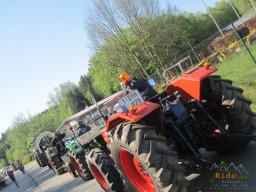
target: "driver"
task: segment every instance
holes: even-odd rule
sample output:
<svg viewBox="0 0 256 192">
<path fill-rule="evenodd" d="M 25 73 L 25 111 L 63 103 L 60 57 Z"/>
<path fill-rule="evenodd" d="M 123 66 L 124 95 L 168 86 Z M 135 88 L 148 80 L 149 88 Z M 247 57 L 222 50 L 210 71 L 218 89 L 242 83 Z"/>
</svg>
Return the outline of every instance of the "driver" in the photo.
<svg viewBox="0 0 256 192">
<path fill-rule="evenodd" d="M 62 147 L 64 146 L 64 142 L 63 144 L 62 140 L 66 135 L 65 133 L 61 133 L 57 131 L 55 133 L 54 131 L 53 137 L 51 143 L 52 146 L 58 148 L 56 149 L 60 152 Z M 57 143 L 60 143 L 62 146 L 57 145 Z"/>
<path fill-rule="evenodd" d="M 136 89 L 141 93 L 143 99 L 146 100 L 156 95 L 157 95 L 157 93 L 152 87 L 146 79 L 141 79 L 133 78 L 126 72 L 122 72 L 119 77 L 119 78 L 121 81 L 122 85 L 126 86 L 125 87 L 125 88 Z"/>
<path fill-rule="evenodd" d="M 78 137 L 87 132 L 91 130 L 91 127 L 88 126 L 84 124 L 82 120 L 78 120 L 79 127 L 77 128 L 76 135 Z"/>
</svg>

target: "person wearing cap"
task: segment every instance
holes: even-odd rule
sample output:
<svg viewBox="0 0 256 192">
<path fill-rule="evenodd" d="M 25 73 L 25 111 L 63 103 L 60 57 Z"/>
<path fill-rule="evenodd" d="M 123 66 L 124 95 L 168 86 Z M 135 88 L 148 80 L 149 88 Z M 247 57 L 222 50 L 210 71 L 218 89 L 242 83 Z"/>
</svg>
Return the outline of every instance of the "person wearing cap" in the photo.
<svg viewBox="0 0 256 192">
<path fill-rule="evenodd" d="M 19 186 L 13 173 L 14 172 L 13 168 L 9 165 L 7 169 L 7 174 L 11 180 L 12 180 L 15 184 L 19 189 Z"/>
<path fill-rule="evenodd" d="M 27 175 L 26 174 L 25 168 L 21 160 L 17 160 L 17 164 L 19 169 L 23 174 L 23 175 Z"/>
<path fill-rule="evenodd" d="M 76 135 L 78 137 L 91 130 L 91 127 L 88 126 L 84 124 L 82 120 L 78 120 L 79 127 L 77 128 Z"/>
<path fill-rule="evenodd" d="M 119 78 L 121 81 L 122 85 L 126 86 L 125 87 L 125 88 L 136 89 L 141 93 L 143 99 L 146 100 L 156 95 L 157 93 L 152 87 L 146 79 L 141 79 L 133 78 L 125 71 L 120 74 Z"/>
<path fill-rule="evenodd" d="M 52 146 L 55 147 L 57 143 L 61 141 L 65 136 L 66 134 L 65 133 L 61 133 L 57 131 L 55 133 L 54 131 L 53 137 L 51 143 Z"/>
<path fill-rule="evenodd" d="M 116 113 L 116 110 L 115 112 L 111 106 L 110 106 L 107 108 L 108 112 L 108 116 L 107 114 L 108 118 L 112 116 L 112 115 Z"/>
</svg>

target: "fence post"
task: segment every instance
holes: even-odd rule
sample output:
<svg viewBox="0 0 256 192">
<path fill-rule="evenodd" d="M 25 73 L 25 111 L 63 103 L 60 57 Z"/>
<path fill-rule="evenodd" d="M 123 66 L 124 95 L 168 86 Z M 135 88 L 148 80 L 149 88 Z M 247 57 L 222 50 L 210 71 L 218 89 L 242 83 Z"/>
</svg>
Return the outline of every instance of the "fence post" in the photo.
<svg viewBox="0 0 256 192">
<path fill-rule="evenodd" d="M 200 61 L 200 59 L 199 59 L 197 54 L 192 46 L 189 41 L 187 41 L 192 51 L 196 57 L 198 61 L 199 63 Z"/>
<path fill-rule="evenodd" d="M 233 23 L 231 23 L 232 26 L 237 36 L 241 42 L 242 42 L 246 49 L 248 53 L 252 59 L 255 65 L 256 63 L 256 61 L 254 57 L 246 44 L 240 36 L 237 31 Z"/>
</svg>

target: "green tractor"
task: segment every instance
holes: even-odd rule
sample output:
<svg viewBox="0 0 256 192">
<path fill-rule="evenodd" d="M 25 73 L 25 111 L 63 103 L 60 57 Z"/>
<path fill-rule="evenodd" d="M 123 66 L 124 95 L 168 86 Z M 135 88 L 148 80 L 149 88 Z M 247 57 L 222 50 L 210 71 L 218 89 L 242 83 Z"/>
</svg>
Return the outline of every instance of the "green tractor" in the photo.
<svg viewBox="0 0 256 192">
<path fill-rule="evenodd" d="M 65 144 L 66 151 L 70 158 L 77 172 L 82 179 L 87 180 L 93 178 L 99 167 L 103 165 L 102 170 L 104 172 L 97 174 L 109 178 L 108 182 L 105 186 L 113 184 L 111 188 L 119 191 L 123 191 L 123 182 L 121 178 L 120 174 L 114 167 L 114 161 L 108 157 L 109 151 L 103 137 L 100 133 L 105 126 L 107 111 L 107 109 L 110 105 L 115 111 L 119 110 L 115 100 L 117 98 L 123 93 L 119 92 L 89 107 L 70 117 L 63 122 L 57 130 L 57 131 L 66 133 Z M 85 125 L 90 126 L 91 130 L 77 137 L 77 132 L 79 125 L 78 121 L 82 121 Z M 105 190 L 105 187 L 99 182 L 102 188 Z M 98 181 L 100 177 L 95 176 Z M 101 180 L 105 180 L 103 177 Z"/>
<path fill-rule="evenodd" d="M 54 171 L 56 175 L 59 175 L 68 171 L 71 175 L 71 176 L 76 177 L 77 175 L 69 157 L 66 155 L 65 148 L 61 147 L 64 146 L 61 142 L 57 143 L 57 147 L 53 147 L 51 144 L 52 137 L 53 133 L 49 132 L 41 132 L 37 137 L 35 141 L 36 148 L 35 151 L 35 155 L 34 155 L 37 162 L 40 167 L 44 167 L 47 166 Z"/>
<path fill-rule="evenodd" d="M 100 136 L 100 131 L 99 127 L 93 127 L 92 129 L 85 133 L 79 136 L 78 137 L 75 133 L 78 127 L 78 120 L 74 119 L 70 120 L 69 118 L 69 120 L 64 122 L 65 123 L 61 126 L 62 130 L 60 131 L 66 131 L 66 138 L 64 139 L 65 147 L 66 152 L 70 159 L 70 161 L 78 174 L 83 180 L 88 180 L 93 178 L 93 174 L 92 176 L 90 169 L 88 167 L 86 159 L 86 154 L 87 154 L 94 148 L 99 146 L 99 143 L 104 143 L 104 141 L 101 135 Z"/>
<path fill-rule="evenodd" d="M 58 152 L 55 147 L 49 146 L 45 152 L 46 152 L 46 156 L 50 165 L 50 166 L 54 172 L 58 175 L 59 175 L 65 172 L 65 170 L 63 166 L 63 162 L 59 157 Z"/>
<path fill-rule="evenodd" d="M 85 156 L 87 148 L 79 143 L 76 138 L 69 138 L 67 139 L 66 139 L 65 143 L 67 154 L 70 160 L 70 163 L 74 168 L 79 176 L 84 180 L 88 180 L 92 178 L 94 178 L 93 177 L 87 165 L 85 158 Z"/>
<path fill-rule="evenodd" d="M 34 155 L 36 161 L 39 166 L 39 167 L 43 167 L 48 166 L 50 167 L 46 154 L 45 149 L 46 151 L 46 145 L 47 147 L 50 143 L 50 140 L 52 136 L 52 133 L 50 132 L 42 132 L 35 138 L 34 142 L 35 146 Z"/>
</svg>

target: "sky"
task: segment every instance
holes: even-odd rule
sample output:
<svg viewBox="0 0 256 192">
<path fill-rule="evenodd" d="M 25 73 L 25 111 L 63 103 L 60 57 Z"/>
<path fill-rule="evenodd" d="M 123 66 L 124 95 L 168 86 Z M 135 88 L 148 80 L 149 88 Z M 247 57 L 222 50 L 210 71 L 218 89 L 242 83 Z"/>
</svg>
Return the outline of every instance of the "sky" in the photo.
<svg viewBox="0 0 256 192">
<path fill-rule="evenodd" d="M 92 4 L 93 0 L 74 0 L 76 1 L 65 0 L 0 0 L 0 132 L 4 132 L 10 126 L 14 118 L 19 113 L 35 115 L 47 109 L 47 101 L 50 93 L 54 93 L 54 88 L 65 82 L 70 81 L 77 84 L 81 75 L 88 73 L 88 61 L 92 53 L 86 32 L 86 26 L 87 14 Z M 163 10 L 166 2 L 170 2 L 178 7 L 181 11 L 192 12 L 207 12 L 201 0 L 160 0 Z M 212 6 L 219 0 L 204 0 L 208 6 Z"/>
</svg>

